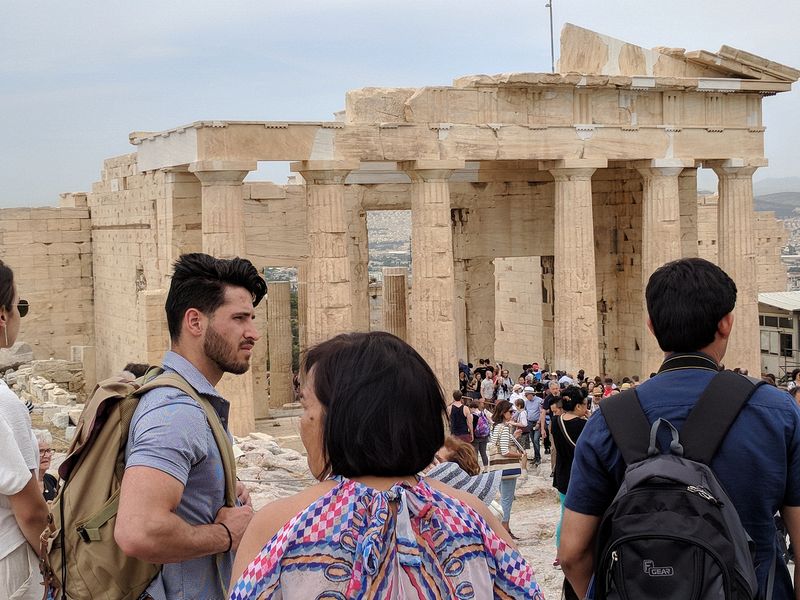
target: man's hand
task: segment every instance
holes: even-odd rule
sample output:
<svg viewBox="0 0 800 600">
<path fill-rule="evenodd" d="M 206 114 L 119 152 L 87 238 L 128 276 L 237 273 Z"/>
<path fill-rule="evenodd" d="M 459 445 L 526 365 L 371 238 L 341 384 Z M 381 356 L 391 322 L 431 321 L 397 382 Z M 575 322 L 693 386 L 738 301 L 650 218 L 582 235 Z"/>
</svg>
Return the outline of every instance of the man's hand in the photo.
<svg viewBox="0 0 800 600">
<path fill-rule="evenodd" d="M 237 499 L 241 505 L 246 506 L 250 506 L 252 509 L 252 502 L 250 496 L 249 491 L 245 485 L 240 481 L 236 481 L 236 493 Z"/>
<path fill-rule="evenodd" d="M 780 512 L 788 531 L 791 544 L 796 550 L 800 545 L 800 507 L 785 506 L 781 508 Z M 800 600 L 800 565 L 795 561 L 794 572 L 794 584 L 795 598 Z"/>
<path fill-rule="evenodd" d="M 250 505 L 236 507 L 224 507 L 219 510 L 214 521 L 216 523 L 223 523 L 230 530 L 232 544 L 231 548 L 234 552 L 237 550 L 243 535 L 253 516 L 254 512 Z"/>
</svg>

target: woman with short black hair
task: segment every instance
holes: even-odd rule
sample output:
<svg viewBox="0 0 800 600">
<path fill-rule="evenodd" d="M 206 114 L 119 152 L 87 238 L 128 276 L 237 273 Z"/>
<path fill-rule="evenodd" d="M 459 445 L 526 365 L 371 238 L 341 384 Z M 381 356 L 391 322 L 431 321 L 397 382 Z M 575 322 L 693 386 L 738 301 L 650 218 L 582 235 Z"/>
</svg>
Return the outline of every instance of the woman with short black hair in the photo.
<svg viewBox="0 0 800 600">
<path fill-rule="evenodd" d="M 504 597 L 541 599 L 532 569 L 513 547 L 513 542 L 480 499 L 436 481 L 418 477 L 444 443 L 445 400 L 434 373 L 417 352 L 402 340 L 385 332 L 341 334 L 308 350 L 303 365 L 300 431 L 311 473 L 321 482 L 290 497 L 270 503 L 253 518 L 238 548 L 231 587 L 231 600 L 259 600 L 276 597 L 311 598 L 457 598 L 468 589 L 474 598 Z M 457 559 L 459 569 L 450 569 Z"/>
</svg>

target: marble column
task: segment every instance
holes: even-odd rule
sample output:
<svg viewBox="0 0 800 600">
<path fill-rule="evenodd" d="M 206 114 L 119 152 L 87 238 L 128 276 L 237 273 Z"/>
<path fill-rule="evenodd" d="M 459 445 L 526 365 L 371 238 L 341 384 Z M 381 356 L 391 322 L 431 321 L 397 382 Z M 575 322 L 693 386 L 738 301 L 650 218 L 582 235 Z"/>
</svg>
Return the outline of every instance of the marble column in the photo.
<svg viewBox="0 0 800 600">
<path fill-rule="evenodd" d="M 297 267 L 297 295 L 298 293 L 297 304 L 298 334 L 299 347 L 301 354 L 308 348 L 306 326 L 308 321 L 307 312 L 307 287 L 308 271 L 306 263 L 300 263 Z"/>
<path fill-rule="evenodd" d="M 256 420 L 269 417 L 269 405 L 267 373 L 267 362 L 269 353 L 268 326 L 268 317 L 267 310 L 268 298 L 264 298 L 255 309 L 256 315 L 254 322 L 261 338 L 254 347 L 251 357 L 251 369 L 253 376 L 253 388 L 254 412 Z"/>
<path fill-rule="evenodd" d="M 676 160 L 651 160 L 634 163 L 643 180 L 642 221 L 642 293 L 643 319 L 640 336 L 641 375 L 646 376 L 650 373 L 657 371 L 663 361 L 664 354 L 646 324 L 647 314 L 646 302 L 644 294 L 648 280 L 654 271 L 664 264 L 682 257 L 679 178 L 684 166 L 692 166 Z"/>
<path fill-rule="evenodd" d="M 599 372 L 599 341 L 598 328 L 591 177 L 596 169 L 605 167 L 607 163 L 603 160 L 579 159 L 566 159 L 545 165 L 554 178 L 554 204 L 555 208 L 554 225 L 554 362 L 551 369 L 561 369 L 574 374 L 581 368 L 588 373 Z"/>
<path fill-rule="evenodd" d="M 384 330 L 404 340 L 408 340 L 407 329 L 407 304 L 406 300 L 407 290 L 407 267 L 385 267 L 381 270 L 383 275 L 382 296 L 382 310 L 384 325 Z"/>
<path fill-rule="evenodd" d="M 256 163 L 249 161 L 200 161 L 190 165 L 189 170 L 195 174 L 201 183 L 202 211 L 202 248 L 204 253 L 220 258 L 245 257 L 246 253 L 243 215 L 242 182 L 249 171 L 257 169 Z M 215 387 L 231 404 L 229 430 L 235 435 L 245 435 L 255 430 L 253 370 L 239 376 L 226 373 Z"/>
<path fill-rule="evenodd" d="M 268 292 L 267 315 L 268 322 L 270 390 L 269 399 L 269 408 L 280 408 L 284 405 L 293 401 L 292 386 L 292 348 L 290 282 L 286 281 L 268 282 Z"/>
<path fill-rule="evenodd" d="M 352 331 L 354 327 L 351 266 L 345 200 L 345 180 L 350 171 L 358 167 L 357 162 L 307 161 L 291 164 L 292 171 L 301 173 L 306 182 L 307 233 L 309 242 L 309 257 L 306 267 L 306 312 L 305 343 L 310 346 L 330 338 L 340 333 Z"/>
<path fill-rule="evenodd" d="M 463 168 L 463 161 L 421 161 L 400 162 L 400 167 L 407 172 L 412 181 L 411 199 L 412 219 L 412 274 L 413 280 L 411 294 L 411 343 L 429 364 L 438 378 L 446 395 L 457 386 L 458 358 L 456 354 L 456 345 L 454 299 L 454 273 L 449 185 L 448 179 L 454 169 Z"/>
<path fill-rule="evenodd" d="M 760 372 L 760 339 L 758 315 L 758 299 L 755 239 L 753 228 L 754 215 L 753 196 L 753 173 L 761 164 L 748 163 L 743 160 L 734 159 L 706 163 L 713 168 L 719 179 L 718 238 L 718 264 L 735 282 L 737 289 L 733 328 L 723 363 L 729 368 L 739 367 L 748 370 L 750 374 L 757 377 Z"/>
<path fill-rule="evenodd" d="M 349 194 L 345 197 L 347 201 L 348 247 L 350 262 L 352 315 L 352 330 L 366 332 L 370 330 L 369 284 L 368 261 L 369 262 L 367 217 L 365 211 L 361 204 L 361 194 Z"/>
</svg>

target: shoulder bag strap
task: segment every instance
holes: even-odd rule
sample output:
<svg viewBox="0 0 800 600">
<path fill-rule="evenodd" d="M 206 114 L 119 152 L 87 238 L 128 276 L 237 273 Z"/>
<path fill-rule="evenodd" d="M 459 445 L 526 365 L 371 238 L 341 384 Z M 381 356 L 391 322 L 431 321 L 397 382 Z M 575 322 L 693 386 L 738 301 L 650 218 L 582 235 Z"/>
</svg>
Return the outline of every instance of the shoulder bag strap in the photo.
<svg viewBox="0 0 800 600">
<path fill-rule="evenodd" d="M 743 407 L 753 394 L 764 382 L 751 379 L 728 370 L 724 370 L 715 375 L 690 413 L 680 432 L 681 442 L 684 448 L 684 456 L 701 463 L 709 464 L 734 421 Z"/>
<path fill-rule="evenodd" d="M 599 407 L 614 441 L 621 453 L 624 461 L 629 465 L 647 458 L 651 425 L 642 409 L 635 388 L 604 398 Z"/>
<path fill-rule="evenodd" d="M 140 395 L 159 387 L 171 387 L 179 389 L 200 404 L 204 411 L 220 453 L 225 477 L 225 506 L 232 507 L 236 505 L 236 466 L 231 441 L 221 422 L 217 413 L 209 401 L 200 395 L 186 380 L 176 373 L 164 373 L 144 384 L 136 393 Z"/>
<path fill-rule="evenodd" d="M 555 417 L 558 419 L 562 431 L 569 443 L 574 447 L 576 447 L 576 443 L 571 437 L 567 431 L 564 420 L 561 416 Z"/>
</svg>

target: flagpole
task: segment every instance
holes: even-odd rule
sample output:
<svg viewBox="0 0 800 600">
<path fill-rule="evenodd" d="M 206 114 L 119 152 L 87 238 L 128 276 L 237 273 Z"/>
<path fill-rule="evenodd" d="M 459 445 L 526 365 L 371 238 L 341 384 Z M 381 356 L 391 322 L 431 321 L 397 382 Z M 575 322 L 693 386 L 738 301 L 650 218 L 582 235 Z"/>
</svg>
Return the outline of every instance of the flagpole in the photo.
<svg viewBox="0 0 800 600">
<path fill-rule="evenodd" d="M 549 8 L 550 30 L 550 37 L 551 59 L 551 73 L 555 73 L 554 50 L 554 39 L 553 16 L 553 0 L 549 0 L 545 7 Z"/>
</svg>

